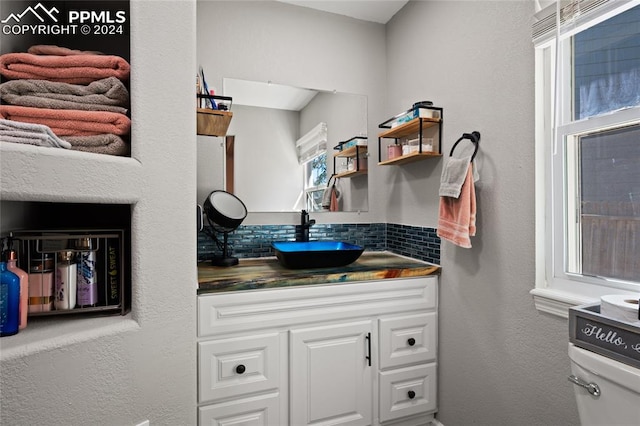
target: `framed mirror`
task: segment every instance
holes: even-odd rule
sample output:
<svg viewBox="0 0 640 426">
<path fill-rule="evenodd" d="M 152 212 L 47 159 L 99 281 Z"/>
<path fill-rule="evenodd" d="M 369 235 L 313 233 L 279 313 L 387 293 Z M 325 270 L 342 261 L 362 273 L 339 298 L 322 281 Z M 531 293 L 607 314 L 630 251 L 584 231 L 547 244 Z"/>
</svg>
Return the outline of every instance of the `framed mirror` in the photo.
<svg viewBox="0 0 640 426">
<path fill-rule="evenodd" d="M 280 84 L 223 78 L 223 93 L 233 98 L 232 110 L 233 116 L 224 145 L 225 189 L 243 200 L 249 212 L 285 212 L 305 210 L 316 212 L 329 211 L 327 204 L 322 207 L 332 189 L 336 195 L 337 207 L 332 211 L 368 211 L 368 179 L 366 171 L 352 177 L 334 177 L 345 175 L 340 172 L 355 164 L 354 159 L 334 154 L 340 152 L 333 148 L 355 137 L 366 144 L 367 116 L 367 97 L 362 95 L 293 87 Z M 366 166 L 367 148 L 360 150 L 359 167 Z"/>
</svg>

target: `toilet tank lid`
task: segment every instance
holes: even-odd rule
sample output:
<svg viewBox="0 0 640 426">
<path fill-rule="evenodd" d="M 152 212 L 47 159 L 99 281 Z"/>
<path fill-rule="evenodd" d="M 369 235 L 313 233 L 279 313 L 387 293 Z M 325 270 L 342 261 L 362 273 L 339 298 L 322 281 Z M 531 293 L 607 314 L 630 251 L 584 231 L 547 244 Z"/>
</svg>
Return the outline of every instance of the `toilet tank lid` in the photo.
<svg viewBox="0 0 640 426">
<path fill-rule="evenodd" d="M 596 375 L 600 376 L 610 381 L 628 389 L 640 395 L 640 369 L 620 362 L 596 353 L 576 346 L 572 343 L 569 343 L 568 354 L 572 362 Z"/>
</svg>

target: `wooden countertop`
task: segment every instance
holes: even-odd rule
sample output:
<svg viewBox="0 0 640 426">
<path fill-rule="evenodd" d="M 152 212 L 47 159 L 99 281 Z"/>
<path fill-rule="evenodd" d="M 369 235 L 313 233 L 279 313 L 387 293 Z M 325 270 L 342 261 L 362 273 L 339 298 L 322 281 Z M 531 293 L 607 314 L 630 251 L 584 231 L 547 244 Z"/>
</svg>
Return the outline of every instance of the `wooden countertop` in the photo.
<svg viewBox="0 0 640 426">
<path fill-rule="evenodd" d="M 300 269 L 296 270 L 287 269 L 280 265 L 275 257 L 269 257 L 246 259 L 240 259 L 239 265 L 231 267 L 220 267 L 210 266 L 208 262 L 204 262 L 198 265 L 198 294 L 246 290 L 250 290 L 318 284 L 331 284 L 349 282 L 427 276 L 441 273 L 439 266 L 387 252 L 364 252 L 357 261 L 349 265 L 335 268 Z"/>
</svg>

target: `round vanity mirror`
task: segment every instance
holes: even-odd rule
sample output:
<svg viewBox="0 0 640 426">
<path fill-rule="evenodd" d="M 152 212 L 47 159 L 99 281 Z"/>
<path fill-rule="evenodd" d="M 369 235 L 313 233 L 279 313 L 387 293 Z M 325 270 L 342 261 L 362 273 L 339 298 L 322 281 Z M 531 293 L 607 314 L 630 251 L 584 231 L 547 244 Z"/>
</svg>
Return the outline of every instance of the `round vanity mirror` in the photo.
<svg viewBox="0 0 640 426">
<path fill-rule="evenodd" d="M 217 190 L 210 193 L 204 204 L 204 210 L 210 222 L 223 230 L 231 231 L 236 229 L 243 221 L 248 213 L 245 205 L 239 198 L 232 194 L 222 190 Z"/>
</svg>

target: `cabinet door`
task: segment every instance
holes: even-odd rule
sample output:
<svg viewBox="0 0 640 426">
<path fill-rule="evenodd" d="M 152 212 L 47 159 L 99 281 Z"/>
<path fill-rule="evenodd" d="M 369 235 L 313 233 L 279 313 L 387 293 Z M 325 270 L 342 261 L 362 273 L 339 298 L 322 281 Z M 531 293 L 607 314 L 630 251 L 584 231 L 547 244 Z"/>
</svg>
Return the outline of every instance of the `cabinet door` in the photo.
<svg viewBox="0 0 640 426">
<path fill-rule="evenodd" d="M 370 344 L 372 325 L 371 320 L 290 330 L 291 377 L 290 404 L 291 425 L 370 425 L 372 420 L 372 368 L 370 364 Z"/>
</svg>

